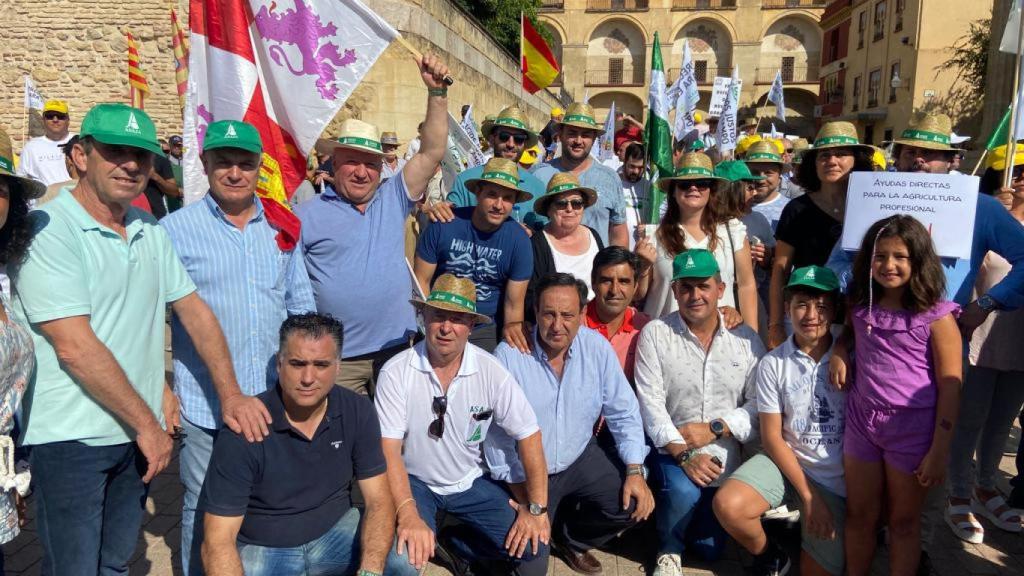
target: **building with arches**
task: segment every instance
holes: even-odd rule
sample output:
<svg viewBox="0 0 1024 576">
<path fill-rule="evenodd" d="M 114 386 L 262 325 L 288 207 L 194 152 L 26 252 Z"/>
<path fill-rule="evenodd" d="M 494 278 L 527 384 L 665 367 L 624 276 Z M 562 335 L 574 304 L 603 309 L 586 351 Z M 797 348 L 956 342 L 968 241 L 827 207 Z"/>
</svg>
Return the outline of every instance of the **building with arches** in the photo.
<svg viewBox="0 0 1024 576">
<path fill-rule="evenodd" d="M 679 75 L 685 43 L 690 46 L 701 97 L 700 109 L 708 108 L 715 76 L 731 76 L 733 66 L 738 66 L 742 80 L 741 115 L 763 117 L 761 128 L 766 132 L 773 121 L 780 132 L 810 136 L 815 126 L 814 110 L 818 100 L 822 36 L 818 21 L 829 0 L 542 0 L 538 19 L 553 37 L 552 50 L 562 65 L 562 73 L 555 83 L 572 100 L 588 99 L 601 117 L 614 100 L 617 109 L 642 119 L 647 98 L 651 52 L 656 31 L 659 35 L 667 80 L 672 83 Z M 785 124 L 774 119 L 775 108 L 765 100 L 777 72 L 783 77 L 787 111 Z"/>
</svg>

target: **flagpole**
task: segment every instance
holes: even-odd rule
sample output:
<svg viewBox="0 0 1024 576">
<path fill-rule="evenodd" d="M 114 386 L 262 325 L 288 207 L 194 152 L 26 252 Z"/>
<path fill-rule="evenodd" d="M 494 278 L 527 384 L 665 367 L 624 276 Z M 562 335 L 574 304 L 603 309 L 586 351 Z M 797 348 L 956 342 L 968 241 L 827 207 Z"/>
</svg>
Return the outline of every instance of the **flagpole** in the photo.
<svg viewBox="0 0 1024 576">
<path fill-rule="evenodd" d="M 983 152 L 976 165 L 971 173 L 972 176 L 976 175 L 978 171 L 983 164 L 989 152 L 990 151 L 986 148 Z"/>
<path fill-rule="evenodd" d="M 398 35 L 396 39 L 400 45 L 401 45 L 408 51 L 418 60 L 422 60 L 423 54 L 413 46 L 402 36 Z M 451 75 L 446 75 L 443 79 L 444 83 L 448 86 L 452 86 L 454 84 L 454 80 Z"/>
<path fill-rule="evenodd" d="M 1012 181 L 1012 166 L 1016 151 L 1016 133 L 1017 125 L 1020 120 L 1017 113 L 1020 97 L 1019 91 L 1020 85 L 1020 69 L 1024 47 L 1024 13 L 1019 19 L 1019 24 L 1014 72 L 1013 93 L 1011 109 L 1010 129 L 1007 136 L 1007 162 L 1003 177 L 1003 188 L 1009 188 Z"/>
</svg>

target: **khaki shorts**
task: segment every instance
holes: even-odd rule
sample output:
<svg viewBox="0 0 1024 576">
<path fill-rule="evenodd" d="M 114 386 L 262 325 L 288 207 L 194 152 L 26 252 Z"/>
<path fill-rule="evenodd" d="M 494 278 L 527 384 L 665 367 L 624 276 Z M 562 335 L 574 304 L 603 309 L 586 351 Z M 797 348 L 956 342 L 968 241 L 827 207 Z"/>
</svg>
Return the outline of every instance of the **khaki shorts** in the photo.
<svg viewBox="0 0 1024 576">
<path fill-rule="evenodd" d="M 808 477 L 808 481 L 824 501 L 832 516 L 837 536 L 835 540 L 824 540 L 814 537 L 807 533 L 805 524 L 801 521 L 802 547 L 819 565 L 830 573 L 838 575 L 842 574 L 845 561 L 843 535 L 844 531 L 846 500 Z M 772 509 L 784 503 L 800 506 L 800 499 L 790 483 L 767 455 L 759 453 L 747 461 L 730 476 L 729 480 L 737 480 L 750 486 L 766 500 Z"/>
</svg>

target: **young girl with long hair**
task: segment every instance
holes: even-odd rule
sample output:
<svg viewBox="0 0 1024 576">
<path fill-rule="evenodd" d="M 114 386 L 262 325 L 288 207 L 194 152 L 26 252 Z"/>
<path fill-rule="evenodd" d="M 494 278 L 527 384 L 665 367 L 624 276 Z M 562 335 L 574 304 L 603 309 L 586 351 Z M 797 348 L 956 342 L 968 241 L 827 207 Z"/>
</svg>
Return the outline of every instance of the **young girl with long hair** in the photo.
<svg viewBox="0 0 1024 576">
<path fill-rule="evenodd" d="M 844 434 L 844 464 L 847 481 L 846 551 L 847 573 L 852 576 L 868 575 L 875 550 L 878 524 L 885 509 L 890 540 L 890 575 L 914 576 L 920 556 L 920 514 L 928 489 L 944 481 L 958 408 L 962 375 L 961 339 L 954 315 L 960 310 L 956 304 L 945 300 L 945 277 L 927 229 L 911 216 L 897 215 L 876 222 L 867 230 L 854 265 L 854 280 L 850 294 L 854 360 Z M 848 342 L 833 353 L 830 372 L 834 383 L 845 386 Z"/>
</svg>

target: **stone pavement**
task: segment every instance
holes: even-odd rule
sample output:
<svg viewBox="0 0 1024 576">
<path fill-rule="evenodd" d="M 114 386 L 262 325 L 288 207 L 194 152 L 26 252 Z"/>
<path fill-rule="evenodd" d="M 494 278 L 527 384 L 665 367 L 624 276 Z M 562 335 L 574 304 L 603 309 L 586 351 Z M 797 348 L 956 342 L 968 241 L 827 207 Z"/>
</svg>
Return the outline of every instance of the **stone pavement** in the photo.
<svg viewBox="0 0 1024 576">
<path fill-rule="evenodd" d="M 181 572 L 178 553 L 180 546 L 180 514 L 182 502 L 182 488 L 178 478 L 178 461 L 176 456 L 168 469 L 155 479 L 151 488 L 143 529 L 131 566 L 131 575 L 178 576 Z M 956 539 L 939 518 L 936 528 L 936 541 L 930 550 L 938 576 L 1011 575 L 1024 574 L 1024 535 L 1001 532 L 986 522 L 986 543 L 979 545 L 966 544 Z M 29 523 L 18 538 L 3 547 L 7 575 L 38 575 L 41 570 L 41 549 L 36 536 L 33 503 L 29 502 Z M 646 574 L 643 562 L 645 543 L 651 540 L 645 533 L 624 538 L 609 551 L 598 553 L 608 575 L 635 576 Z M 724 559 L 712 565 L 686 559 L 686 576 L 708 575 L 739 576 L 745 573 L 742 566 L 749 559 L 731 545 Z M 1013 459 L 1010 454 L 1015 448 L 1021 431 L 1015 427 L 1006 447 L 1007 453 L 1002 462 L 1000 480 L 1001 489 L 1007 491 L 1007 482 L 1013 471 Z M 552 560 L 549 575 L 568 576 L 573 574 L 561 561 Z M 443 576 L 448 572 L 431 565 L 426 572 L 426 576 Z M 887 574 L 883 558 L 876 562 L 875 574 Z"/>
</svg>

